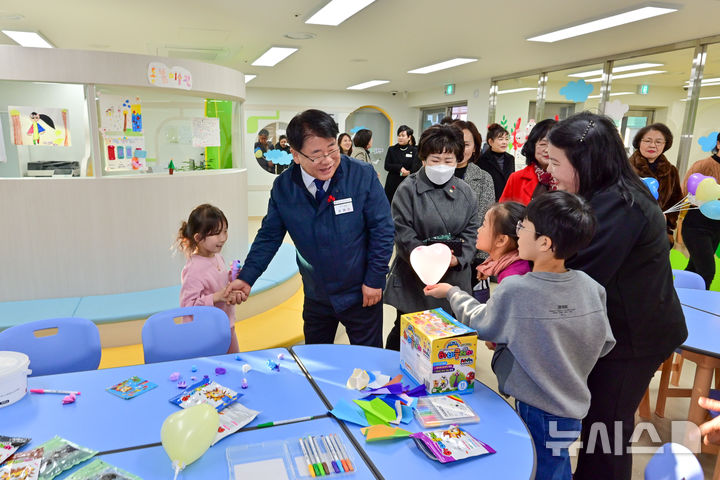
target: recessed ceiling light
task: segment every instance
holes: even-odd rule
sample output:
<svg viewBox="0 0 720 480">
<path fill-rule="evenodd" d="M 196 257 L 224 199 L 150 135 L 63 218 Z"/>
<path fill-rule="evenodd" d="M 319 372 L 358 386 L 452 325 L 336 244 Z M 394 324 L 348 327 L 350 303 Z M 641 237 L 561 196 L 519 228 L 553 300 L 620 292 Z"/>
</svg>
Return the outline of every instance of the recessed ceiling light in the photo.
<svg viewBox="0 0 720 480">
<path fill-rule="evenodd" d="M 699 97 L 698 100 L 709 100 L 720 99 L 720 96 L 712 96 L 708 97 Z M 682 99 L 681 101 L 685 102 L 689 101 L 687 99 Z"/>
<path fill-rule="evenodd" d="M 701 85 L 706 85 L 710 83 L 715 83 L 720 82 L 720 77 L 715 77 L 717 78 L 705 78 L 701 80 Z M 689 81 L 686 81 L 685 84 L 686 86 L 689 85 Z"/>
<path fill-rule="evenodd" d="M 249 83 L 252 80 L 256 78 L 256 75 L 254 74 L 245 74 L 244 77 L 245 84 Z"/>
<path fill-rule="evenodd" d="M 616 92 L 608 94 L 611 96 L 615 96 L 630 95 L 636 94 L 633 92 Z M 588 99 L 593 98 L 601 98 L 601 95 L 592 95 L 587 97 Z"/>
<path fill-rule="evenodd" d="M 308 32 L 298 32 L 294 33 L 288 33 L 283 36 L 286 38 L 296 40 L 307 40 L 312 39 L 316 37 L 316 34 Z"/>
<path fill-rule="evenodd" d="M 599 19 L 570 27 L 565 28 L 545 34 L 526 39 L 529 41 L 546 42 L 554 42 L 598 31 L 615 27 L 621 25 L 634 22 L 677 11 L 677 8 L 648 6 L 637 8 L 627 12 Z"/>
<path fill-rule="evenodd" d="M 372 80 L 366 82 L 347 87 L 346 88 L 346 89 L 353 90 L 361 90 L 388 83 L 390 82 L 387 80 Z"/>
<path fill-rule="evenodd" d="M 425 74 L 445 69 L 454 67 L 468 63 L 474 62 L 478 60 L 477 58 L 455 58 L 450 60 L 427 66 L 408 71 L 407 73 L 421 74 Z"/>
<path fill-rule="evenodd" d="M 262 55 L 250 65 L 257 66 L 274 66 L 278 63 L 286 58 L 298 50 L 297 48 L 287 47 L 272 47 Z"/>
<path fill-rule="evenodd" d="M 20 45 L 26 47 L 49 48 L 55 48 L 46 39 L 36 32 L 6 30 L 2 30 L 3 33 Z"/>
<path fill-rule="evenodd" d="M 344 21 L 370 4 L 375 0 L 332 0 L 328 3 L 305 22 L 307 24 L 316 24 L 321 25 L 336 26 L 340 24 Z"/>
<path fill-rule="evenodd" d="M 646 76 L 658 74 L 666 73 L 666 71 L 656 70 L 648 70 L 646 71 L 636 72 L 617 75 L 612 75 L 612 80 L 627 78 Z M 594 78 L 585 80 L 586 82 L 591 83 L 598 82 L 602 81 L 602 77 L 597 77 L 599 78 Z"/>
<path fill-rule="evenodd" d="M 499 95 L 511 93 L 521 92 L 526 91 L 537 90 L 537 87 L 521 87 L 523 88 L 519 88 L 497 91 L 498 96 Z"/>
<path fill-rule="evenodd" d="M 647 68 L 651 68 L 663 66 L 665 64 L 657 63 L 639 63 L 637 64 L 613 67 L 612 73 L 619 73 L 627 71 L 637 70 Z M 582 78 L 595 76 L 602 75 L 603 71 L 601 68 L 597 70 L 587 71 L 568 74 L 569 77 L 578 77 Z"/>
</svg>

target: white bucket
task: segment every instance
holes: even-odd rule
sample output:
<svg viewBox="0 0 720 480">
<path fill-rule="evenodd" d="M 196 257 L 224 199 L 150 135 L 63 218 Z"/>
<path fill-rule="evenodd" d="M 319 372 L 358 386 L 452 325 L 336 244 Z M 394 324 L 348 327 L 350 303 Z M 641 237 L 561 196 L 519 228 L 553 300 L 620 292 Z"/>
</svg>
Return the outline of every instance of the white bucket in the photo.
<svg viewBox="0 0 720 480">
<path fill-rule="evenodd" d="M 13 404 L 22 398 L 27 392 L 27 377 L 32 371 L 28 369 L 29 363 L 29 357 L 23 353 L 8 351 L 0 351 L 0 408 Z"/>
</svg>

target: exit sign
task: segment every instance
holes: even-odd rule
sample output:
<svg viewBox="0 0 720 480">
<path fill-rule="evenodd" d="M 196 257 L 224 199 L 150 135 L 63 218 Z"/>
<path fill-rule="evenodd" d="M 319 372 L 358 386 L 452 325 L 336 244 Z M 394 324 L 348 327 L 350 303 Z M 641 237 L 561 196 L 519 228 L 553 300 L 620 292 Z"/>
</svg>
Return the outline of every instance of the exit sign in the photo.
<svg viewBox="0 0 720 480">
<path fill-rule="evenodd" d="M 453 95 L 455 92 L 455 84 L 447 84 L 446 86 L 445 84 L 444 93 L 446 95 Z"/>
<path fill-rule="evenodd" d="M 647 84 L 642 84 L 638 86 L 637 93 L 641 95 L 647 95 L 649 92 L 649 85 Z"/>
</svg>

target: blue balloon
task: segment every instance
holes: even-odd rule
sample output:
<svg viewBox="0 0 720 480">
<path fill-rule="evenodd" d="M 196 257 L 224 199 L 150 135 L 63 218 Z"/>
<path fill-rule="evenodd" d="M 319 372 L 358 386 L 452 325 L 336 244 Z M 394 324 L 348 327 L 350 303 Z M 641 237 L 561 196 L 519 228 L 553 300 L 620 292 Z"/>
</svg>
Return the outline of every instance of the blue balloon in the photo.
<svg viewBox="0 0 720 480">
<path fill-rule="evenodd" d="M 708 202 L 707 202 L 700 206 L 700 210 L 702 214 L 711 219 L 716 220 L 720 220 L 720 200 L 713 200 Z"/>
<path fill-rule="evenodd" d="M 659 196 L 658 192 L 659 184 L 658 180 L 652 177 L 641 177 L 641 179 L 647 187 L 655 199 L 657 200 Z"/>
</svg>

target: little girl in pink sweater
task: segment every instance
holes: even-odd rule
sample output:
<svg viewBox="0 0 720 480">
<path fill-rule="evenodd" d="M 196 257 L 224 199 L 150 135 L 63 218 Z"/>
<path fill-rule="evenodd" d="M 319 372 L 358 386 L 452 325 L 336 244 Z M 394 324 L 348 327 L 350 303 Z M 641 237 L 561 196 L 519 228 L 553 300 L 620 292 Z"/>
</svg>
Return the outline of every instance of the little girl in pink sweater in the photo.
<svg viewBox="0 0 720 480">
<path fill-rule="evenodd" d="M 231 333 L 231 342 L 228 353 L 237 353 L 239 348 L 234 326 L 236 321 L 235 304 L 246 300 L 244 293 L 232 290 L 229 284 L 232 280 L 230 271 L 220 252 L 228 237 L 228 221 L 221 210 L 209 204 L 204 204 L 195 208 L 190 214 L 187 222 L 183 222 L 178 234 L 177 241 L 178 248 L 185 253 L 187 260 L 181 274 L 180 306 L 214 306 L 223 310 L 228 316 Z"/>
</svg>

